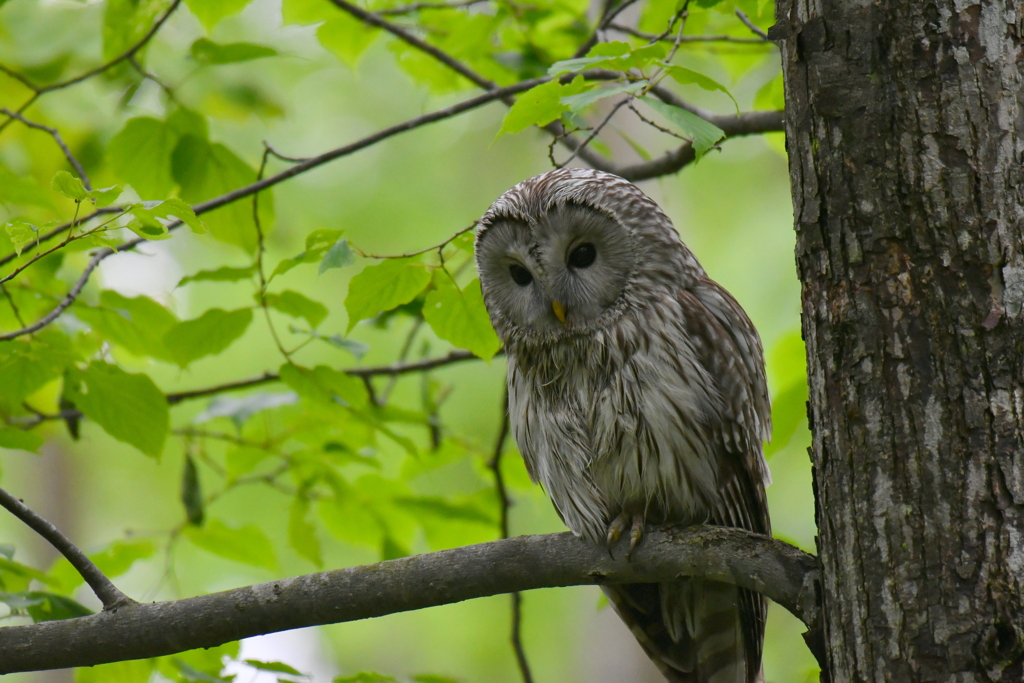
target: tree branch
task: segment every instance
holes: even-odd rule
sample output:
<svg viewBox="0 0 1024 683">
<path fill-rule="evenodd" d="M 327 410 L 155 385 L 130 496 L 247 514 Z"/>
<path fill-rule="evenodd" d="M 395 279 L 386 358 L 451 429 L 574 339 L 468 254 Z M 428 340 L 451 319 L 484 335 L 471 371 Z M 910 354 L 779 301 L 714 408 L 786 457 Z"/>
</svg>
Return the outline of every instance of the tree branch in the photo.
<svg viewBox="0 0 1024 683">
<path fill-rule="evenodd" d="M 27 119 L 17 112 L 13 112 L 6 108 L 0 108 L 0 112 L 9 117 L 19 121 L 28 127 L 46 132 L 52 137 L 60 148 L 68 162 L 77 173 L 87 191 L 92 189 L 91 183 L 82 166 L 65 143 L 57 129 L 40 124 Z"/>
<path fill-rule="evenodd" d="M 30 509 L 21 501 L 0 487 L 0 504 L 40 535 L 64 556 L 87 582 L 101 601 L 105 611 L 136 604 L 133 600 L 125 595 L 97 568 L 95 564 L 58 529 L 51 523 Z"/>
<path fill-rule="evenodd" d="M 682 576 L 701 576 L 758 591 L 789 610 L 815 631 L 819 622 L 820 575 L 816 558 L 786 543 L 737 529 L 695 527 L 650 529 L 630 562 L 612 558 L 604 547 L 586 543 L 568 533 L 513 538 L 356 567 L 300 576 L 181 600 L 137 605 L 91 616 L 0 629 L 0 674 L 81 666 L 167 655 L 195 648 L 210 647 L 256 635 L 323 624 L 352 621 L 494 595 L 538 588 L 593 584 L 659 582 Z"/>
</svg>

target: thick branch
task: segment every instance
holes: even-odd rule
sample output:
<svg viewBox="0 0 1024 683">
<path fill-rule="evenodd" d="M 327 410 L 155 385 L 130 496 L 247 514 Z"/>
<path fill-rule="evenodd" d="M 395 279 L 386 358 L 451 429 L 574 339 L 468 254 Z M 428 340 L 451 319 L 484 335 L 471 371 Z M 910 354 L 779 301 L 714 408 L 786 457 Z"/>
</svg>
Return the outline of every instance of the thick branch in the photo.
<svg viewBox="0 0 1024 683">
<path fill-rule="evenodd" d="M 21 501 L 13 496 L 0 487 L 0 504 L 46 540 L 65 557 L 87 582 L 101 601 L 105 611 L 133 604 L 133 600 L 122 593 L 96 566 L 93 562 L 58 529 L 51 523 L 30 509 Z"/>
<path fill-rule="evenodd" d="M 364 619 L 515 591 L 585 584 L 656 582 L 680 576 L 702 576 L 759 591 L 791 612 L 815 630 L 819 617 L 818 598 L 820 579 L 816 558 L 788 544 L 735 529 L 700 527 L 650 530 L 630 562 L 609 557 L 607 549 L 589 544 L 567 533 L 513 538 L 363 566 L 295 577 L 182 600 L 136 605 L 87 617 L 0 629 L 0 673 L 84 666 L 165 655 L 289 629 Z"/>
</svg>

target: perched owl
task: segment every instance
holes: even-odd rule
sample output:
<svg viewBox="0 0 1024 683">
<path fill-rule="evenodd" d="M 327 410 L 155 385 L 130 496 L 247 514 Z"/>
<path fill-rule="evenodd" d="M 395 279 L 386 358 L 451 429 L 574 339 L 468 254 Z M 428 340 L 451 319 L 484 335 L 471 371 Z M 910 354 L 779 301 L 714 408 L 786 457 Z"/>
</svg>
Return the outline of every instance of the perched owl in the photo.
<svg viewBox="0 0 1024 683">
<path fill-rule="evenodd" d="M 486 307 L 507 352 L 510 420 L 531 477 L 545 488 L 563 521 L 577 535 L 593 543 L 611 545 L 627 532 L 630 552 L 642 538 L 646 523 L 714 524 L 770 534 L 770 524 L 764 489 L 771 479 L 761 450 L 772 429 L 762 349 L 757 333 L 739 304 L 706 274 L 657 205 L 627 180 L 599 171 L 565 167 L 525 180 L 501 196 L 482 217 L 476 236 L 477 261 Z M 678 683 L 752 683 L 759 680 L 767 603 L 758 594 L 716 581 L 686 578 L 658 584 L 615 585 L 603 588 L 615 609 L 668 680 Z"/>
</svg>

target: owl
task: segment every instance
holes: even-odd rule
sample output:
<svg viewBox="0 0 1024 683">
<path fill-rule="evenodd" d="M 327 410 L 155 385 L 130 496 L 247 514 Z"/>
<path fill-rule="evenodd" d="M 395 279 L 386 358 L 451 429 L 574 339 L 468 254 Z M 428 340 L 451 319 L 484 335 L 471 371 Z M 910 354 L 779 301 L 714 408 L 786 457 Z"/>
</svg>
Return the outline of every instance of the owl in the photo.
<svg viewBox="0 0 1024 683">
<path fill-rule="evenodd" d="M 498 198 L 480 221 L 476 236 L 476 257 L 486 308 L 508 355 L 509 420 L 530 476 L 544 487 L 562 520 L 578 537 L 611 548 L 627 533 L 629 554 L 642 540 L 646 524 L 711 524 L 771 534 L 764 487 L 771 481 L 762 446 L 770 434 L 770 410 L 761 342 L 747 315 L 727 291 L 710 279 L 658 206 L 629 181 L 601 171 L 565 167 L 525 180 Z M 761 680 L 761 656 L 767 606 L 761 595 L 728 584 L 697 578 L 683 578 L 657 584 L 614 585 L 603 588 L 614 608 L 667 679 L 675 683 L 752 683 Z"/>
</svg>

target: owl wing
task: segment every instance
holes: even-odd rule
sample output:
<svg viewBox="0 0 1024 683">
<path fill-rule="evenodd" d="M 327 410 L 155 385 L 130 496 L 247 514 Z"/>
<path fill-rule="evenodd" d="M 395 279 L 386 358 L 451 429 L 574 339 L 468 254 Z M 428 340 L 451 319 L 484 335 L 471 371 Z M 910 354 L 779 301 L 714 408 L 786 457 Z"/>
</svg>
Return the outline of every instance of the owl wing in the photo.
<svg viewBox="0 0 1024 683">
<path fill-rule="evenodd" d="M 765 373 L 762 345 L 753 325 L 739 304 L 724 288 L 708 278 L 701 278 L 696 286 L 681 293 L 688 334 L 699 360 L 716 383 L 721 401 L 719 421 L 712 426 L 711 434 L 721 458 L 718 503 L 712 511 L 710 522 L 717 525 L 747 529 L 756 533 L 770 535 L 770 522 L 764 488 L 771 478 L 763 456 L 763 442 L 771 436 L 771 411 Z M 751 591 L 738 589 L 739 606 L 749 672 L 755 673 L 759 670 L 767 608 L 765 598 Z"/>
</svg>

